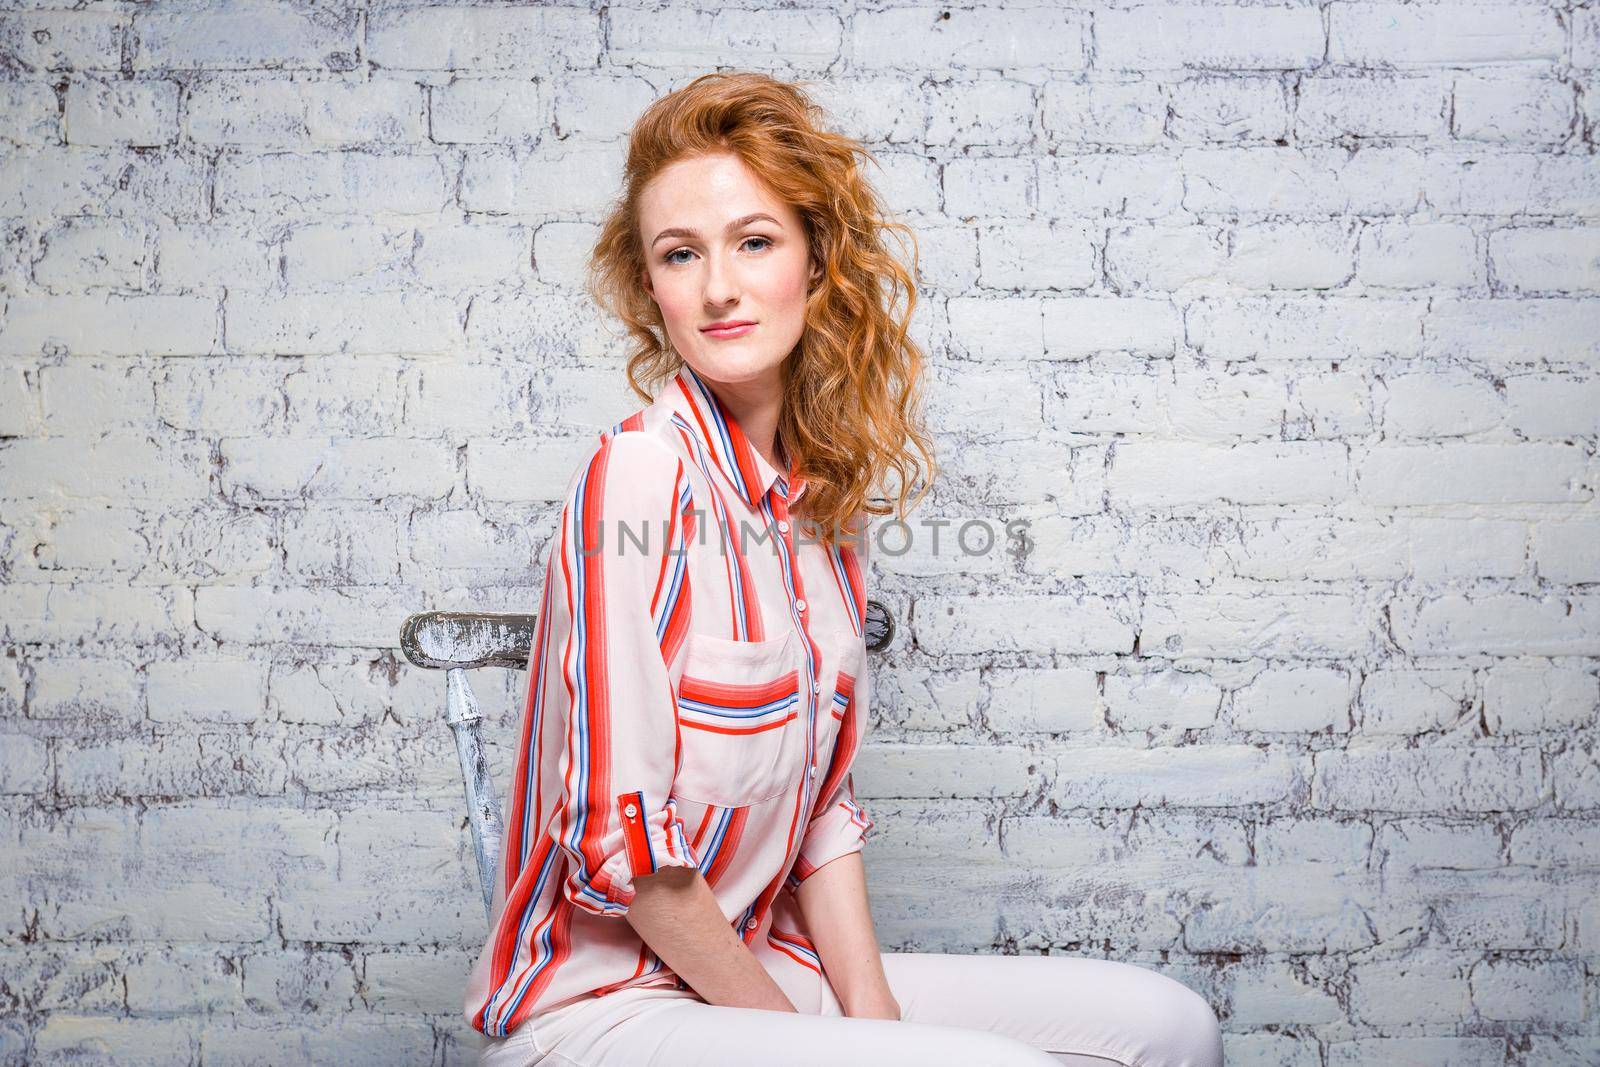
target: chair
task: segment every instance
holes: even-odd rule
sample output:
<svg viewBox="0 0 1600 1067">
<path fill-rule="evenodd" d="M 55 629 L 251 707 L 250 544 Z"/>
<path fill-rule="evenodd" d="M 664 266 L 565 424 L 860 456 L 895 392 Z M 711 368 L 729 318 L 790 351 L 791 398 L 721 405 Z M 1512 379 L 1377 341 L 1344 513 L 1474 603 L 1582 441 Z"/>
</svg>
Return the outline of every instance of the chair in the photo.
<svg viewBox="0 0 1600 1067">
<path fill-rule="evenodd" d="M 405 620 L 401 629 L 401 649 L 413 666 L 446 671 L 445 719 L 455 737 L 486 913 L 492 916 L 494 884 L 503 834 L 501 812 L 487 762 L 479 726 L 482 716 L 466 672 L 474 668 L 491 667 L 527 670 L 536 618 L 533 614 L 445 612 L 416 613 Z M 866 612 L 867 651 L 880 652 L 891 644 L 895 630 L 892 616 L 880 602 L 869 599 Z"/>
</svg>

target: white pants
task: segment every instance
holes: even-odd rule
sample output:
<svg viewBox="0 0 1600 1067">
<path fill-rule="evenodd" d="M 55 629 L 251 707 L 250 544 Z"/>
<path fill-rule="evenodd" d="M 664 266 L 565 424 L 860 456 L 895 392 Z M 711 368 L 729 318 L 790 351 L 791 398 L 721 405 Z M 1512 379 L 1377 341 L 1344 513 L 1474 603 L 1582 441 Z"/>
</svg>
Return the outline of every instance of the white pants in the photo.
<svg viewBox="0 0 1600 1067">
<path fill-rule="evenodd" d="M 480 1067 L 747 1067 L 827 1064 L 831 1067 L 1059 1067 L 1062 1063 L 1079 1067 L 1220 1067 L 1223 1061 L 1219 1021 L 1204 998 L 1177 981 L 1137 965 L 1089 958 L 886 952 L 882 956 L 889 985 L 902 1010 L 901 1022 L 845 1017 L 831 995 L 819 1015 L 709 1005 L 691 991 L 660 987 L 630 988 L 567 1005 L 527 1021 L 506 1038 L 486 1041 Z"/>
</svg>

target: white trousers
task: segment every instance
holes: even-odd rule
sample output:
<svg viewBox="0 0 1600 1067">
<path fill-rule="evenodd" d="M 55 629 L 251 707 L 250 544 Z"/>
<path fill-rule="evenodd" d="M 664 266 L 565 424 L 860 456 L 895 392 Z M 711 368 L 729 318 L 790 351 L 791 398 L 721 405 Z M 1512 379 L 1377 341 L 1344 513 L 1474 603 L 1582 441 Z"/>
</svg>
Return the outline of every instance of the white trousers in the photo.
<svg viewBox="0 0 1600 1067">
<path fill-rule="evenodd" d="M 889 985 L 902 1010 L 902 1021 L 851 1018 L 840 1014 L 836 998 L 827 997 L 820 1015 L 709 1005 L 691 991 L 659 987 L 630 988 L 567 1005 L 527 1021 L 506 1038 L 487 1040 L 479 1061 L 481 1067 L 806 1067 L 821 1063 L 836 1067 L 1059 1067 L 1221 1067 L 1222 1041 L 1218 1019 L 1204 998 L 1176 980 L 1137 965 L 1091 958 L 886 952 L 882 956 Z"/>
</svg>

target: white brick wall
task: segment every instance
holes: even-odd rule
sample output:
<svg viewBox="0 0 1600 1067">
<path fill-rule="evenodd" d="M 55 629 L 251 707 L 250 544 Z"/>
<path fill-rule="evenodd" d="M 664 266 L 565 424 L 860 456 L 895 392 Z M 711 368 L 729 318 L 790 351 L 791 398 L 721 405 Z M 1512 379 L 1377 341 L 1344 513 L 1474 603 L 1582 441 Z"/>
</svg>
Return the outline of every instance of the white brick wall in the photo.
<svg viewBox="0 0 1600 1067">
<path fill-rule="evenodd" d="M 1600 158 L 1600 10 L 1581 1 L 900 6 L 793 3 L 555 6 L 19 2 L 0 17 L 0 750 L 0 1063 L 469 1063 L 474 1041 L 455 1011 L 484 926 L 438 679 L 403 663 L 397 629 L 417 609 L 531 610 L 553 507 L 586 435 L 632 409 L 612 340 L 580 295 L 582 261 L 619 176 L 621 136 L 649 100 L 707 68 L 753 65 L 812 82 L 837 123 L 878 153 L 880 191 L 919 231 L 924 288 L 915 329 L 933 357 L 931 409 L 947 474 L 922 516 L 1031 521 L 1023 550 L 986 557 L 880 553 L 873 594 L 895 609 L 901 637 L 877 666 L 879 705 L 857 783 L 881 827 L 868 863 L 888 948 L 1105 954 L 1167 971 L 1207 995 L 1225 1020 L 1228 1063 L 1248 1067 L 1600 1063 Z M 517 716 L 518 677 L 481 680 L 500 770 Z"/>
</svg>

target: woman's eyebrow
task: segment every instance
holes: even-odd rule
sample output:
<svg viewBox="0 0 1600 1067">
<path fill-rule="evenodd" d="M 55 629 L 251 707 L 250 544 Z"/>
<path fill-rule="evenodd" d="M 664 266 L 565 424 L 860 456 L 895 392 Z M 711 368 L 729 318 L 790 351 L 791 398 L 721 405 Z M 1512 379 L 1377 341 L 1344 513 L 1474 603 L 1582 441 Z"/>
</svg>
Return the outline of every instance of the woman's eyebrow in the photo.
<svg viewBox="0 0 1600 1067">
<path fill-rule="evenodd" d="M 727 224 L 724 232 L 730 232 L 744 227 L 756 221 L 765 220 L 781 226 L 775 218 L 765 212 L 756 212 L 734 220 Z M 652 242 L 652 247 L 664 238 L 675 237 L 697 239 L 701 236 L 699 232 L 691 228 L 679 227 L 670 227 L 659 232 Z"/>
</svg>

